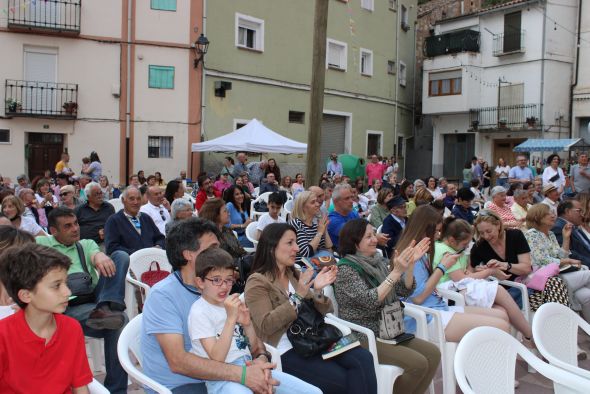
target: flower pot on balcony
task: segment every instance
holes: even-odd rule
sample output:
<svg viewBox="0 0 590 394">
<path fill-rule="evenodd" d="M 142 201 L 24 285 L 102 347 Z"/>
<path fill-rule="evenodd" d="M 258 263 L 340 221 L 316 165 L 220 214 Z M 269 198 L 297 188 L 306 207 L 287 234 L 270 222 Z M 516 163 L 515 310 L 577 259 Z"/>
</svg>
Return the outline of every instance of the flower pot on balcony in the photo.
<svg viewBox="0 0 590 394">
<path fill-rule="evenodd" d="M 498 122 L 498 127 L 501 128 L 506 128 L 507 126 L 507 120 L 505 119 L 500 119 Z"/>
<path fill-rule="evenodd" d="M 6 102 L 7 108 L 9 113 L 21 112 L 22 110 L 22 105 L 19 101 L 12 99 L 7 99 Z"/>
<path fill-rule="evenodd" d="M 65 103 L 64 103 L 62 107 L 68 115 L 73 115 L 77 113 L 78 104 L 75 102 L 70 101 Z"/>
<path fill-rule="evenodd" d="M 526 117 L 526 122 L 529 128 L 532 128 L 536 126 L 536 121 L 538 120 L 534 117 L 528 117 L 527 119 Z"/>
</svg>

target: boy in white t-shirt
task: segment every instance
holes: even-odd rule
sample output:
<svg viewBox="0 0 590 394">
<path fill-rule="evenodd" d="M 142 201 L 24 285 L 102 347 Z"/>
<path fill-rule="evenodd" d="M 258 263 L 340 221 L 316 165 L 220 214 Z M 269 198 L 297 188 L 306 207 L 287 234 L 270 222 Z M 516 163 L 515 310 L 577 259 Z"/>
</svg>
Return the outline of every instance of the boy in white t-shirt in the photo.
<svg viewBox="0 0 590 394">
<path fill-rule="evenodd" d="M 266 361 L 271 362 L 271 355 L 266 350 L 263 343 L 257 336 L 251 323 L 249 311 L 245 304 L 241 301 L 238 294 L 229 294 L 234 283 L 233 257 L 220 248 L 210 248 L 199 254 L 196 264 L 196 285 L 201 291 L 201 297 L 192 305 L 188 318 L 188 328 L 192 345 L 191 352 L 201 357 L 243 366 L 242 384 L 229 381 L 206 381 L 208 394 L 218 393 L 247 394 L 253 393 L 244 384 L 246 380 L 246 365 L 261 357 Z M 319 389 L 297 378 L 282 372 L 273 370 L 272 377 L 281 383 L 276 388 L 276 394 L 322 393 Z"/>
<path fill-rule="evenodd" d="M 266 226 L 272 223 L 285 223 L 286 221 L 279 215 L 284 203 L 284 195 L 279 192 L 274 192 L 269 195 L 267 206 L 269 210 L 269 212 L 262 215 L 258 221 L 256 239 L 259 239 L 262 232 Z"/>
</svg>

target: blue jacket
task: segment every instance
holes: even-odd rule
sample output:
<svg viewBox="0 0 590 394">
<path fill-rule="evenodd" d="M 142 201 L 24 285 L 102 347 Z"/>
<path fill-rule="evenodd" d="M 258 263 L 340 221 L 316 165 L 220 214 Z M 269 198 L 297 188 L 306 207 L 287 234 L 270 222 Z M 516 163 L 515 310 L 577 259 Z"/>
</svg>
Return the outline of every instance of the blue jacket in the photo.
<svg viewBox="0 0 590 394">
<path fill-rule="evenodd" d="M 583 264 L 590 267 L 590 244 L 580 230 L 574 227 L 570 240 L 570 244 L 571 258 L 581 260 Z M 563 246 L 563 228 L 567 222 L 564 218 L 558 217 L 551 231 L 554 233 L 559 244 Z"/>
<path fill-rule="evenodd" d="M 137 232 L 135 228 L 125 215 L 123 210 L 121 210 L 110 217 L 105 224 L 105 239 L 106 253 L 109 255 L 118 250 L 126 252 L 130 255 L 138 250 L 151 247 L 158 246 L 165 250 L 165 237 L 161 233 L 149 215 L 141 213 L 139 215 L 139 219 L 141 227 L 141 235 Z"/>
</svg>

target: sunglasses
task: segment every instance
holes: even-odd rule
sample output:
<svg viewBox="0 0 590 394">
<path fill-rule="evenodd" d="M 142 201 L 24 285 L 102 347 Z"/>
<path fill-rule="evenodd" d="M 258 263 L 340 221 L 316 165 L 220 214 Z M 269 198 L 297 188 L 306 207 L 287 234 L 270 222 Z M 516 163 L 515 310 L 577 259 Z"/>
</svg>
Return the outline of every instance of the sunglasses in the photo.
<svg viewBox="0 0 590 394">
<path fill-rule="evenodd" d="M 71 192 L 63 192 L 58 195 L 61 197 L 63 197 L 69 195 L 67 194 L 71 194 Z"/>
</svg>

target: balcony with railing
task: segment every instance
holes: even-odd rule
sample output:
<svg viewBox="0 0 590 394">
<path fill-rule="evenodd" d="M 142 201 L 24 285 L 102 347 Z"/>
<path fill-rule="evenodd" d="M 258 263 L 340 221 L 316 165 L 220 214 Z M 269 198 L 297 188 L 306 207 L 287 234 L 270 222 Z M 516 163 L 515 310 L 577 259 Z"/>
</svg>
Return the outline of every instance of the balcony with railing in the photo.
<svg viewBox="0 0 590 394">
<path fill-rule="evenodd" d="M 78 103 L 78 84 L 11 80 L 6 80 L 5 85 L 5 112 L 6 116 L 15 117 L 43 117 L 69 119 L 74 119 L 77 117 Z"/>
<path fill-rule="evenodd" d="M 541 130 L 542 126 L 539 121 L 541 110 L 541 105 L 535 104 L 524 104 L 518 105 L 470 109 L 470 131 L 491 132 L 514 131 L 530 131 Z"/>
<path fill-rule="evenodd" d="M 494 35 L 493 40 L 493 56 L 500 56 L 512 54 L 517 53 L 525 53 L 525 30 L 519 30 L 514 32 L 508 33 L 503 33 Z"/>
<path fill-rule="evenodd" d="M 80 28 L 81 0 L 8 0 L 8 27 L 14 29 L 27 29 L 42 30 L 46 31 L 50 30 L 75 34 L 80 34 Z"/>
<path fill-rule="evenodd" d="M 463 30 L 461 31 L 454 32 L 433 36 L 427 37 L 425 41 L 424 52 L 427 57 L 432 57 L 455 53 L 468 52 L 479 52 L 480 48 L 480 34 L 478 31 L 470 30 Z"/>
</svg>

